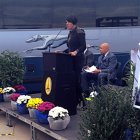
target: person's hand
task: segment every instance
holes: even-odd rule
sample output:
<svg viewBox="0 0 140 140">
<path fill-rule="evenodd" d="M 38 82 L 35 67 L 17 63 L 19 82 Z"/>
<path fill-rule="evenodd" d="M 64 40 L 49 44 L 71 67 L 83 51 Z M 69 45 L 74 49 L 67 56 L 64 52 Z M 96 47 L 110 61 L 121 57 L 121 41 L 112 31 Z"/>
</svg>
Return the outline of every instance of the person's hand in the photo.
<svg viewBox="0 0 140 140">
<path fill-rule="evenodd" d="M 100 69 L 96 69 L 91 73 L 96 73 L 97 74 L 101 72 L 101 70 Z"/>
<path fill-rule="evenodd" d="M 70 52 L 68 53 L 72 56 L 76 56 L 77 55 L 77 51 L 72 51 L 74 52 Z"/>
</svg>

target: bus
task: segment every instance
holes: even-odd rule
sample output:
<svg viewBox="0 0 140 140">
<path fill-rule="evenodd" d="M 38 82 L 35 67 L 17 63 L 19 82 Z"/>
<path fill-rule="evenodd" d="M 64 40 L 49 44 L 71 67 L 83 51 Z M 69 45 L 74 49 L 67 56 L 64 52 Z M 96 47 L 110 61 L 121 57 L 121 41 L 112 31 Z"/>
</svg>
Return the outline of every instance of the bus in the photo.
<svg viewBox="0 0 140 140">
<path fill-rule="evenodd" d="M 27 40 L 34 37 L 38 35 L 67 35 L 68 31 L 64 29 L 65 25 L 65 17 L 72 14 L 78 16 L 78 26 L 85 29 L 86 34 L 86 43 L 92 45 L 91 49 L 95 55 L 99 53 L 98 48 L 99 45 L 104 42 L 108 42 L 111 47 L 111 51 L 115 53 L 118 59 L 121 63 L 121 68 L 120 75 L 123 76 L 125 72 L 126 67 L 130 58 L 130 50 L 138 47 L 140 32 L 140 0 L 106 0 L 108 1 L 100 0 L 72 0 L 68 1 L 64 0 L 27 0 L 29 1 L 21 0 L 0 0 L 0 51 L 6 50 L 19 52 L 24 58 L 26 70 L 24 78 L 24 83 L 27 88 L 29 92 L 39 92 L 41 91 L 43 75 L 42 52 L 47 51 L 49 49 L 42 50 L 26 51 L 38 46 L 42 46 L 44 40 L 28 43 L 27 44 Z M 57 49 L 65 50 L 66 46 L 65 44 L 57 48 L 53 48 L 49 50 L 53 52 Z"/>
</svg>

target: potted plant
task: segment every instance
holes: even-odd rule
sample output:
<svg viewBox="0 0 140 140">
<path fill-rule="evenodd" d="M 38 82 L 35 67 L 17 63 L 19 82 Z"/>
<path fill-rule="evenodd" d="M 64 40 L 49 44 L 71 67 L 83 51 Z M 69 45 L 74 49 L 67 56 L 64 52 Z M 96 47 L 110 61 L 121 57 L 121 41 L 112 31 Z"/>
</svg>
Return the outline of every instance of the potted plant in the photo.
<svg viewBox="0 0 140 140">
<path fill-rule="evenodd" d="M 16 91 L 16 92 L 21 94 L 22 95 L 26 95 L 27 94 L 27 90 L 23 85 L 19 84 L 20 85 L 15 85 L 14 88 Z"/>
<path fill-rule="evenodd" d="M 35 111 L 39 105 L 40 104 L 44 101 L 40 98 L 31 98 L 28 100 L 28 104 L 27 102 L 26 107 L 28 108 L 29 114 L 31 118 L 36 118 Z"/>
<path fill-rule="evenodd" d="M 55 106 L 57 107 L 55 107 L 49 111 L 48 118 L 49 125 L 51 129 L 56 130 L 62 130 L 66 128 L 70 121 L 70 117 L 68 113 L 68 110 L 61 107 Z"/>
<path fill-rule="evenodd" d="M 140 118 L 140 114 L 139 110 L 138 110 L 132 106 L 132 100 L 131 91 L 132 91 L 130 87 L 122 87 L 118 88 L 117 86 L 109 85 L 105 85 L 107 86 L 101 88 L 100 93 L 97 97 L 96 95 L 93 100 L 91 100 L 87 106 L 86 110 L 83 111 L 80 116 L 81 117 L 80 126 L 80 138 L 88 140 L 100 140 L 105 139 L 112 140 L 116 140 L 127 139 L 123 137 L 127 137 L 128 140 L 128 134 L 130 138 L 131 139 L 139 139 Z"/>
<path fill-rule="evenodd" d="M 15 101 L 15 103 L 20 95 L 19 93 L 14 93 L 10 95 L 10 97 L 11 101 Z"/>
<path fill-rule="evenodd" d="M 42 102 L 37 108 L 36 113 L 37 121 L 41 123 L 45 123 L 48 124 L 48 113 L 51 109 L 55 107 L 55 105 L 53 103 L 49 102 Z"/>
<path fill-rule="evenodd" d="M 2 87 L 13 87 L 15 85 L 24 83 L 23 82 L 23 78 L 25 70 L 23 57 L 18 54 L 17 52 L 4 51 L 0 53 L 0 75 L 1 83 Z"/>
<path fill-rule="evenodd" d="M 31 97 L 32 96 L 24 95 L 20 95 L 17 100 L 17 111 L 21 114 L 28 114 L 29 112 L 28 111 L 28 107 L 27 109 L 26 105 L 28 101 Z"/>
<path fill-rule="evenodd" d="M 16 102 L 18 98 L 20 95 L 19 93 L 14 93 L 10 95 L 11 103 L 12 110 L 17 110 L 17 102 Z"/>
<path fill-rule="evenodd" d="M 11 87 L 7 87 L 2 90 L 4 101 L 10 101 L 10 95 L 15 92 L 17 91 L 13 88 Z"/>
<path fill-rule="evenodd" d="M 0 102 L 3 102 L 4 101 L 3 96 L 2 90 L 4 89 L 0 88 Z"/>
</svg>

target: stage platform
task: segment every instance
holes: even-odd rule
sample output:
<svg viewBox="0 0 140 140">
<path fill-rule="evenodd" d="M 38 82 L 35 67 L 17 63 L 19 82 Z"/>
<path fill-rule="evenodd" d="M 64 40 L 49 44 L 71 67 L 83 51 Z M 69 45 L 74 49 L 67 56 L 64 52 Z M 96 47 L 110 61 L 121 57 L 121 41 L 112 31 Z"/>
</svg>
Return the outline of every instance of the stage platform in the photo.
<svg viewBox="0 0 140 140">
<path fill-rule="evenodd" d="M 38 130 L 44 133 L 54 139 L 59 140 L 77 140 L 79 130 L 80 126 L 79 127 L 80 119 L 80 110 L 78 110 L 76 115 L 69 116 L 71 117 L 71 120 L 68 126 L 65 130 L 57 131 L 51 130 L 49 127 L 49 125 L 45 124 L 46 125 L 38 123 L 37 121 L 30 118 L 29 115 L 30 114 L 26 114 L 20 115 L 17 111 L 13 111 L 11 108 L 11 106 L 10 102 L 0 102 L 0 110 L 6 113 L 7 125 L 12 125 L 12 119 L 13 117 L 18 119 L 25 123 L 26 124 L 30 125 L 31 131 L 31 140 L 37 140 L 36 137 L 36 133 L 37 131 L 35 130 Z M 38 95 L 34 95 L 32 96 L 36 96 Z"/>
</svg>

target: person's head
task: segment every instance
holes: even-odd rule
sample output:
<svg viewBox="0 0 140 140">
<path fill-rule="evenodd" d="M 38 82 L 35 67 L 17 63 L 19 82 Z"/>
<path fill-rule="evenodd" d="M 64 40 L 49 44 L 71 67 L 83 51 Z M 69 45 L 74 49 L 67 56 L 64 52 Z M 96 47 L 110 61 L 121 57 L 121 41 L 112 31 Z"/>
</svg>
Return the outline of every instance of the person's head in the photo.
<svg viewBox="0 0 140 140">
<path fill-rule="evenodd" d="M 109 51 L 109 47 L 110 48 L 108 43 L 103 43 L 101 44 L 99 49 L 101 54 L 105 54 Z"/>
<path fill-rule="evenodd" d="M 74 29 L 77 24 L 78 21 L 76 16 L 72 15 L 68 16 L 66 18 L 66 26 L 68 30 L 70 30 Z"/>
</svg>

